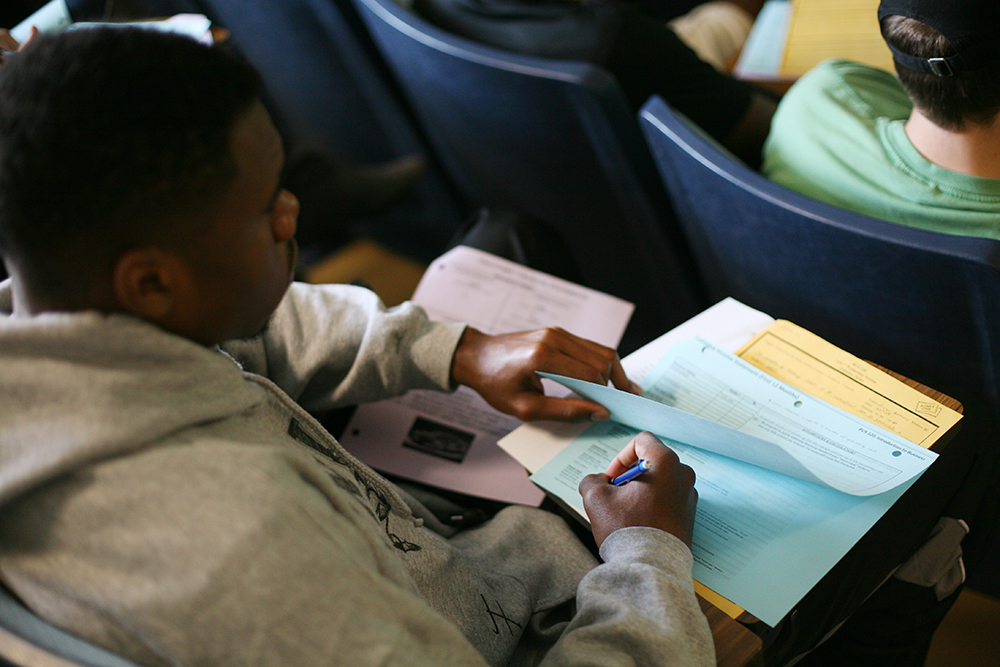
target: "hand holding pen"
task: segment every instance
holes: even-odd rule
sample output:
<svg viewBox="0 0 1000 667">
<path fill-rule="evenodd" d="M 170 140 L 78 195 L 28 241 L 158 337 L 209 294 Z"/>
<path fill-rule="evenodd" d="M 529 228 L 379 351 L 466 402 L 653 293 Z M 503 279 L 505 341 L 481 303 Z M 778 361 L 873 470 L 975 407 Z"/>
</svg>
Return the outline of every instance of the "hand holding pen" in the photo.
<svg viewBox="0 0 1000 667">
<path fill-rule="evenodd" d="M 636 435 L 615 458 L 604 473 L 587 475 L 580 484 L 580 491 L 598 546 L 609 535 L 620 528 L 641 526 L 661 529 L 674 535 L 690 546 L 697 496 L 694 471 L 679 460 L 676 453 L 651 434 L 646 432 Z"/>
</svg>

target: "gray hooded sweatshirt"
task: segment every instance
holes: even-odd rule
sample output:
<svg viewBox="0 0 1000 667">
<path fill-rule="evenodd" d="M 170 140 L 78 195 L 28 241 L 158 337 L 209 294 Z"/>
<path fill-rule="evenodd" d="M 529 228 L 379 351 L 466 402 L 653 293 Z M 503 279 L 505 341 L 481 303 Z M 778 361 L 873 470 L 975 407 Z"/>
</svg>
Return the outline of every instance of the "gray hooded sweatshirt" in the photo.
<svg viewBox="0 0 1000 667">
<path fill-rule="evenodd" d="M 432 323 L 411 303 L 387 311 L 371 292 L 354 287 L 293 285 L 263 336 L 209 349 L 130 317 L 89 312 L 13 318 L 9 282 L 0 285 L 0 579 L 33 610 L 58 626 L 143 665 L 325 665 L 714 665 L 712 637 L 693 593 L 690 550 L 663 531 L 643 528 L 620 529 L 604 542 L 600 565 L 560 519 L 544 511 L 512 505 L 476 528 L 456 532 L 441 525 L 423 505 L 348 454 L 307 412 L 381 398 L 416 387 L 449 390 L 451 358 L 463 327 Z"/>
</svg>

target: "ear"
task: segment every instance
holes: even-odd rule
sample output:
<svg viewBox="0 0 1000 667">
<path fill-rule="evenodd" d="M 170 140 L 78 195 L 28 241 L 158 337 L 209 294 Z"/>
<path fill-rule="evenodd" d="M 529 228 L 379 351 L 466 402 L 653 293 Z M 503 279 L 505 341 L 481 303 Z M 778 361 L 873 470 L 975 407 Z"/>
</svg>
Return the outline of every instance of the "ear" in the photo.
<svg viewBox="0 0 1000 667">
<path fill-rule="evenodd" d="M 150 321 L 157 322 L 169 317 L 176 307 L 179 295 L 178 291 L 184 280 L 184 266 L 175 255 L 154 247 L 127 250 L 119 259 L 115 265 L 113 276 L 113 287 L 116 299 L 122 309 Z"/>
</svg>

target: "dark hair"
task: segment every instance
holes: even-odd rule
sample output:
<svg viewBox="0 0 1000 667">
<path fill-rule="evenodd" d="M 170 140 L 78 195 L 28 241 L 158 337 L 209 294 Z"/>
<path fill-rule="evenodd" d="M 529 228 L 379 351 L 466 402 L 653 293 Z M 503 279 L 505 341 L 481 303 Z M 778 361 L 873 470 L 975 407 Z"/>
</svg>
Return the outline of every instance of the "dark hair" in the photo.
<svg viewBox="0 0 1000 667">
<path fill-rule="evenodd" d="M 949 76 L 939 76 L 907 68 L 896 62 L 895 68 L 902 85 L 916 107 L 936 125 L 949 130 L 960 130 L 968 124 L 981 125 L 990 124 L 1000 111 L 1000 68 L 994 67 L 959 71 Z M 882 20 L 881 27 L 885 40 L 904 53 L 923 58 L 943 58 L 953 55 L 954 51 L 946 38 L 933 28 L 914 19 L 893 15 Z"/>
<path fill-rule="evenodd" d="M 7 59 L 0 69 L 0 255 L 20 270 L 36 289 L 64 296 L 86 287 L 89 278 L 109 269 L 124 250 L 144 244 L 166 244 L 172 248 L 191 235 L 198 213 L 216 201 L 225 191 L 237 173 L 230 148 L 231 129 L 261 95 L 260 77 L 246 62 L 222 48 L 206 46 L 186 37 L 140 28 L 108 27 L 67 31 L 54 36 L 37 36 L 28 46 Z"/>
</svg>

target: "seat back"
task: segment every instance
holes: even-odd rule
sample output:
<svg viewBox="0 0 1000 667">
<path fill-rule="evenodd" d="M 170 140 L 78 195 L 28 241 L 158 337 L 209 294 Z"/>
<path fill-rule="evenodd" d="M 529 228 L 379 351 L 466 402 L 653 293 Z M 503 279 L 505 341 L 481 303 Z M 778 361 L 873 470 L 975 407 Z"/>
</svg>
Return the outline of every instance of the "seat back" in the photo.
<svg viewBox="0 0 1000 667">
<path fill-rule="evenodd" d="M 137 667 L 133 663 L 71 635 L 42 620 L 16 600 L 4 586 L 0 586 L 0 665 L 10 665 L 16 667 Z"/>
<path fill-rule="evenodd" d="M 996 427 L 1000 410 L 997 376 L 1000 353 L 1000 241 L 934 233 L 868 217 L 811 199 L 774 183 L 727 154 L 670 109 L 660 98 L 651 98 L 640 111 L 640 123 L 690 242 L 711 298 L 731 296 L 773 316 L 797 323 L 844 349 L 956 397 L 967 405 L 957 438 L 948 443 L 941 457 L 916 484 L 917 496 L 906 496 L 886 515 L 884 528 L 870 532 L 878 553 L 859 551 L 862 560 L 846 558 L 815 588 L 796 611 L 788 633 L 767 649 L 774 655 L 796 656 L 809 649 L 859 605 L 920 542 L 938 516 L 962 517 L 972 529 L 962 542 L 963 559 L 970 572 L 995 572 L 997 565 L 985 559 L 990 539 L 997 534 L 1000 435 Z"/>
<path fill-rule="evenodd" d="M 616 81 L 605 70 L 586 63 L 557 61 L 521 55 L 486 46 L 443 31 L 390 0 L 354 0 L 358 11 L 397 78 L 445 168 L 472 206 L 508 207 L 554 227 L 566 241 L 585 284 L 636 303 L 636 311 L 622 346 L 626 352 L 698 312 L 705 304 L 696 281 L 691 260 L 634 117 Z"/>
<path fill-rule="evenodd" d="M 676 114 L 660 99 L 654 97 L 641 109 L 640 122 L 694 252 L 711 298 L 731 296 L 776 317 L 791 320 L 854 354 L 876 362 L 935 388 L 968 388 L 995 408 L 1000 405 L 997 374 L 1000 357 L 1000 241 L 935 233 L 874 219 L 814 200 L 776 184 L 726 154 Z"/>
</svg>

